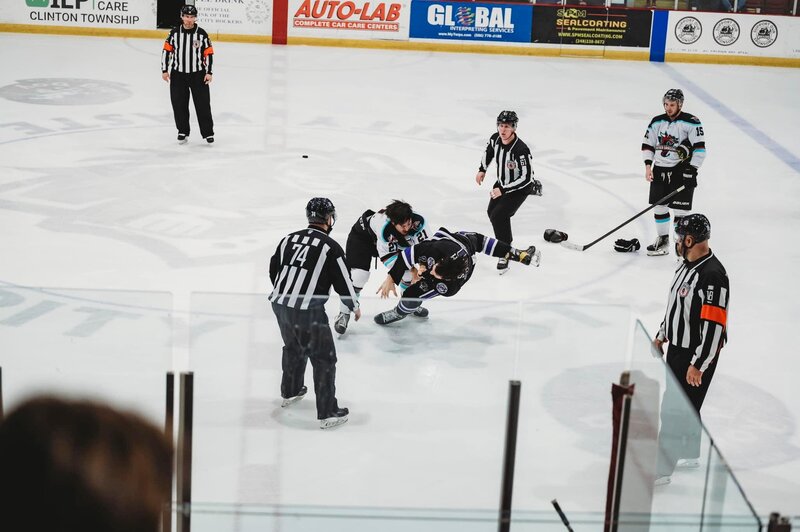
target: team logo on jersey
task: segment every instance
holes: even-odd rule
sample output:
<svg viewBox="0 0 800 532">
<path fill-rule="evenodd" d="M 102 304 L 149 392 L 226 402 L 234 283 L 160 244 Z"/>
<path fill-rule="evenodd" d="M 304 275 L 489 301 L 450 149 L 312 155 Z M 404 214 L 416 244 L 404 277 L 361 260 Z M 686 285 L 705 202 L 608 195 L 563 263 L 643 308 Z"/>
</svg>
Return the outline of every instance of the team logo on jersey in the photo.
<svg viewBox="0 0 800 532">
<path fill-rule="evenodd" d="M 427 282 L 423 280 L 424 281 L 420 281 L 420 289 L 424 292 L 428 291 L 429 288 Z"/>
<path fill-rule="evenodd" d="M 427 261 L 427 267 L 428 271 L 431 271 L 432 270 L 434 266 L 436 261 L 435 260 L 433 257 L 428 257 L 426 263 Z"/>
<path fill-rule="evenodd" d="M 764 20 L 756 23 L 751 30 L 751 41 L 757 46 L 761 48 L 765 48 L 770 46 L 777 40 L 778 32 L 777 26 L 772 22 L 768 20 Z"/>
<path fill-rule="evenodd" d="M 192 48 L 199 49 L 201 46 L 201 42 L 199 41 L 194 41 L 192 45 L 194 47 Z"/>
<path fill-rule="evenodd" d="M 713 29 L 713 36 L 715 41 L 722 46 L 728 46 L 736 42 L 740 34 L 740 28 L 738 23 L 734 19 L 728 18 L 724 18 L 716 23 Z"/>
<path fill-rule="evenodd" d="M 699 20 L 694 17 L 689 16 L 679 20 L 675 27 L 675 35 L 678 41 L 684 44 L 692 44 L 698 41 L 702 33 L 702 26 Z"/>
<path fill-rule="evenodd" d="M 689 293 L 690 289 L 688 283 L 683 283 L 685 284 L 682 284 L 678 292 L 678 294 L 681 298 L 686 297 Z"/>
<path fill-rule="evenodd" d="M 661 148 L 661 157 L 667 157 L 674 146 L 679 142 L 678 138 L 674 136 L 667 133 L 662 133 L 658 135 L 658 147 Z"/>
<path fill-rule="evenodd" d="M 437 292 L 444 295 L 448 292 L 448 288 L 447 284 L 440 282 L 441 283 L 436 283 L 435 287 Z"/>
<path fill-rule="evenodd" d="M 506 168 L 510 170 L 515 170 L 518 166 L 516 161 L 511 160 L 506 163 Z"/>
</svg>

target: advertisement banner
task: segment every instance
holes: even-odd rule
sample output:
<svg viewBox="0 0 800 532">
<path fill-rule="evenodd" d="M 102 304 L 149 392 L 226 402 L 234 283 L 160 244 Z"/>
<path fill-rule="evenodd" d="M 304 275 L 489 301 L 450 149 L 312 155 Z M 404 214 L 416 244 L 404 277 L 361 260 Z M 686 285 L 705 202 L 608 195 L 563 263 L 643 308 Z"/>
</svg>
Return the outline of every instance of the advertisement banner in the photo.
<svg viewBox="0 0 800 532">
<path fill-rule="evenodd" d="M 515 4 L 451 3 L 442 3 L 423 0 L 414 0 L 412 3 L 410 29 L 410 38 L 460 40 L 494 42 L 530 42 L 532 9 L 530 4 Z"/>
<path fill-rule="evenodd" d="M 37 25 L 46 26 L 69 26 L 91 28 L 98 28 L 151 30 L 156 28 L 156 3 L 132 0 L 121 1 L 113 0 L 1 0 L 0 5 L 0 23 Z"/>
<path fill-rule="evenodd" d="M 211 37 L 216 33 L 226 34 L 266 36 L 272 34 L 272 0 L 196 0 L 195 4 L 198 10 L 197 23 L 208 32 Z"/>
<path fill-rule="evenodd" d="M 800 20 L 796 17 L 771 16 L 760 14 L 746 14 L 695 12 L 670 12 L 666 38 L 666 53 L 677 53 L 727 55 L 766 57 L 800 58 Z"/>
<path fill-rule="evenodd" d="M 539 43 L 586 46 L 629 47 L 649 48 L 652 14 L 651 10 L 626 10 L 584 6 L 578 7 L 544 6 L 538 5 L 534 7 L 533 18 L 532 43 Z"/>
<path fill-rule="evenodd" d="M 393 40 L 408 40 L 409 12 L 408 1 L 397 2 L 366 0 L 289 0 L 289 8 L 288 35 L 300 37 L 319 37 L 345 39 L 376 40 L 388 39 Z"/>
</svg>

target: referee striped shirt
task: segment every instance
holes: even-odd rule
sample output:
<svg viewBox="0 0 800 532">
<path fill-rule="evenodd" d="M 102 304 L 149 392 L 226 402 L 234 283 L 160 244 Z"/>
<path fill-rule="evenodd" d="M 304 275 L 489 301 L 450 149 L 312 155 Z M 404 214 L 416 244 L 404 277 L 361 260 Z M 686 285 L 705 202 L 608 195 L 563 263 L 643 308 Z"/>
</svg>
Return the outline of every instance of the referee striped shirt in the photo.
<svg viewBox="0 0 800 532">
<path fill-rule="evenodd" d="M 342 302 L 354 312 L 358 307 L 357 299 L 341 246 L 323 231 L 314 227 L 309 227 L 288 235 L 282 239 L 271 259 L 269 274 L 274 288 L 269 296 L 271 302 L 302 310 L 323 308 L 329 296 L 331 285 L 341 297 Z"/>
<path fill-rule="evenodd" d="M 486 147 L 478 169 L 484 173 L 493 160 L 496 164 L 497 174 L 497 181 L 504 192 L 514 191 L 529 185 L 533 180 L 532 158 L 530 150 L 526 144 L 515 135 L 513 141 L 507 145 L 503 144 L 498 133 L 493 133 Z"/>
<path fill-rule="evenodd" d="M 208 74 L 212 74 L 213 56 L 214 51 L 210 40 L 206 31 L 196 25 L 191 30 L 186 30 L 182 24 L 172 29 L 164 43 L 162 52 L 161 65 L 162 73 L 172 70 L 182 73 L 192 73 L 204 71 Z"/>
<path fill-rule="evenodd" d="M 691 350 L 693 354 L 691 364 L 703 372 L 713 363 L 727 340 L 727 312 L 730 295 L 728 278 L 724 267 L 711 251 L 709 254 L 693 262 L 683 262 L 676 272 L 671 285 L 666 313 L 657 336 L 662 340 L 666 340 L 677 347 Z"/>
</svg>

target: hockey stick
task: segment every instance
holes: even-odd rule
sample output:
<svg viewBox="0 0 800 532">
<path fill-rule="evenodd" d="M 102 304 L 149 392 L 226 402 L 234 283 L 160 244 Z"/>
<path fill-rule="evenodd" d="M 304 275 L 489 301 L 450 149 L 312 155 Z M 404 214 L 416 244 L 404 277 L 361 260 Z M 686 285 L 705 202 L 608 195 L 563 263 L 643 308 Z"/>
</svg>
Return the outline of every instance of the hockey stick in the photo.
<svg viewBox="0 0 800 532">
<path fill-rule="evenodd" d="M 686 188 L 683 184 L 679 188 L 649 206 L 614 228 L 588 244 L 584 245 L 579 245 L 566 241 L 562 241 L 560 244 L 566 248 L 578 251 L 584 251 L 610 235 L 629 223 L 657 206 L 666 202 L 674 196 L 681 192 Z"/>
<path fill-rule="evenodd" d="M 560 517 L 569 532 L 574 532 L 570 525 L 568 520 L 566 516 L 563 512 L 561 508 L 556 499 L 552 499 L 551 503 Z"/>
</svg>

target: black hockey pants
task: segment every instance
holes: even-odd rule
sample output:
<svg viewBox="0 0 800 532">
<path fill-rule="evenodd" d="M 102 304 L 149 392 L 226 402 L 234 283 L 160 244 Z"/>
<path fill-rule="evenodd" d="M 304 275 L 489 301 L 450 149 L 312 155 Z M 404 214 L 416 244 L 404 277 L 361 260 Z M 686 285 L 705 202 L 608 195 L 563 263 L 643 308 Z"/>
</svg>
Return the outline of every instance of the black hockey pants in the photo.
<svg viewBox="0 0 800 532">
<path fill-rule="evenodd" d="M 661 408 L 661 429 L 659 437 L 658 476 L 671 475 L 678 460 L 682 458 L 699 458 L 701 453 L 701 424 L 700 411 L 716 368 L 717 362 L 712 363 L 702 376 L 702 384 L 697 388 L 686 383 L 686 375 L 695 350 L 678 347 L 670 344 L 667 353 L 668 372 L 666 376 L 666 385 Z"/>
<path fill-rule="evenodd" d="M 272 307 L 277 319 L 283 341 L 281 395 L 285 398 L 296 396 L 303 386 L 306 363 L 310 359 L 312 367 L 318 419 L 325 419 L 339 408 L 335 395 L 335 382 L 337 357 L 328 318 L 323 308 L 300 310 L 273 303 Z"/>
<path fill-rule="evenodd" d="M 190 135 L 190 122 L 189 105 L 190 91 L 193 100 L 202 138 L 214 136 L 213 121 L 210 105 L 210 95 L 209 86 L 204 81 L 205 71 L 186 74 L 173 70 L 170 75 L 170 92 L 176 127 L 179 133 Z"/>
<path fill-rule="evenodd" d="M 511 244 L 512 240 L 511 218 L 517 211 L 531 193 L 533 188 L 532 184 L 521 189 L 511 192 L 504 193 L 497 198 L 490 199 L 487 210 L 488 215 L 492 225 L 496 239 Z"/>
</svg>

